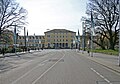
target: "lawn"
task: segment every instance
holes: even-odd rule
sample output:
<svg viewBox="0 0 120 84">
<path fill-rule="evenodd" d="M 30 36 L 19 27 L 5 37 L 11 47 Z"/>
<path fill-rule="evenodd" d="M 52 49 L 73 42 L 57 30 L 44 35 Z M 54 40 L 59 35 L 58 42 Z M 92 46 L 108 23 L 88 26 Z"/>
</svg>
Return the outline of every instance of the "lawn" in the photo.
<svg viewBox="0 0 120 84">
<path fill-rule="evenodd" d="M 112 55 L 118 56 L 119 54 L 118 50 L 105 50 L 98 49 L 94 50 L 91 51 L 98 53 L 102 53 Z"/>
</svg>

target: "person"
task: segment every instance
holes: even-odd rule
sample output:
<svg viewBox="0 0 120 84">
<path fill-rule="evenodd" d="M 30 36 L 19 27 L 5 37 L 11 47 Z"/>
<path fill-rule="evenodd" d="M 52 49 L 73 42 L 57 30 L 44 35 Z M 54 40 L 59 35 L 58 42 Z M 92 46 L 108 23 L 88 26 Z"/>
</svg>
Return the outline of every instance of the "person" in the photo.
<svg viewBox="0 0 120 84">
<path fill-rule="evenodd" d="M 28 52 L 30 53 L 30 48 L 28 48 Z"/>
<path fill-rule="evenodd" d="M 90 51 L 88 49 L 87 53 L 88 51 L 89 57 L 90 55 Z"/>
<path fill-rule="evenodd" d="M 5 50 L 6 49 L 2 48 L 2 53 L 4 57 L 5 54 Z"/>
<path fill-rule="evenodd" d="M 0 54 L 2 54 L 2 49 L 0 47 Z"/>
</svg>

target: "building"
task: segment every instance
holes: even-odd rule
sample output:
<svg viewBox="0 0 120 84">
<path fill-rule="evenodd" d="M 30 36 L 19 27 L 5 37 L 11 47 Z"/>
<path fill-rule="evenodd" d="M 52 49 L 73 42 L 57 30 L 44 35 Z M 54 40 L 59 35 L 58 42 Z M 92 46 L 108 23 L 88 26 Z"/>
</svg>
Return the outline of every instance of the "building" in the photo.
<svg viewBox="0 0 120 84">
<path fill-rule="evenodd" d="M 72 48 L 73 46 L 73 42 L 75 35 L 76 37 L 76 32 L 70 31 L 71 30 L 61 29 L 54 29 L 46 32 L 44 32 L 45 34 L 45 48 L 53 48 L 57 49 L 55 48 L 59 49 Z"/>
<path fill-rule="evenodd" d="M 17 43 L 18 45 L 19 43 L 19 47 L 22 47 L 20 48 L 25 47 L 32 49 L 37 49 L 44 48 L 44 36 L 38 35 L 32 35 L 28 36 L 24 37 L 26 36 L 18 36 Z M 26 37 L 26 42 L 25 40 Z"/>
</svg>

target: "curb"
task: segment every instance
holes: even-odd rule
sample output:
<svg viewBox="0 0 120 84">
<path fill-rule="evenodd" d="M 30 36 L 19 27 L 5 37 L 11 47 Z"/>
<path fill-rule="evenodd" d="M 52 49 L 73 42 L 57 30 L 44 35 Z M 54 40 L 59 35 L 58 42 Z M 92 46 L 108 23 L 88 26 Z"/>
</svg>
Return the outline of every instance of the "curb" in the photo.
<svg viewBox="0 0 120 84">
<path fill-rule="evenodd" d="M 94 62 L 95 62 L 107 68 L 120 74 L 120 70 L 115 69 L 108 65 L 101 63 L 98 61 L 94 59 L 90 59 L 95 57 L 91 57 L 91 58 L 84 56 L 88 54 L 84 53 L 84 55 L 81 53 L 78 54 L 82 55 L 91 60 Z M 118 67 L 120 68 L 119 65 Z"/>
<path fill-rule="evenodd" d="M 112 67 L 99 62 L 93 59 L 87 58 L 103 66 L 116 72 L 120 74 L 120 71 L 116 69 L 112 68 Z"/>
<path fill-rule="evenodd" d="M 27 54 L 27 52 L 25 53 L 17 53 L 19 54 L 15 53 L 17 54 L 14 53 L 10 55 L 6 55 L 2 56 L 4 55 L 0 56 L 0 58 L 3 58 L 13 56 L 20 55 Z"/>
</svg>

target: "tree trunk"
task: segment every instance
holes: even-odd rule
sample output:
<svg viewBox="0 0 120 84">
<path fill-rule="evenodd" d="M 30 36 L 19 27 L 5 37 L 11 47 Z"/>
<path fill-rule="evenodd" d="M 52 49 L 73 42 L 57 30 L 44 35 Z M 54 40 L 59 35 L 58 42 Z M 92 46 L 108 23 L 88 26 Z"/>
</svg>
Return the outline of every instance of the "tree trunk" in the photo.
<svg viewBox="0 0 120 84">
<path fill-rule="evenodd" d="M 109 44 L 109 49 L 114 50 L 114 45 L 115 47 L 113 40 L 109 40 L 110 46 Z"/>
</svg>

